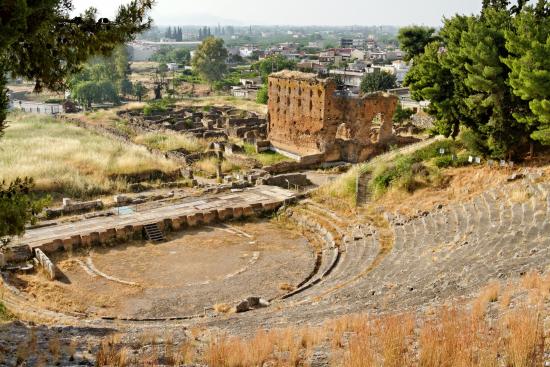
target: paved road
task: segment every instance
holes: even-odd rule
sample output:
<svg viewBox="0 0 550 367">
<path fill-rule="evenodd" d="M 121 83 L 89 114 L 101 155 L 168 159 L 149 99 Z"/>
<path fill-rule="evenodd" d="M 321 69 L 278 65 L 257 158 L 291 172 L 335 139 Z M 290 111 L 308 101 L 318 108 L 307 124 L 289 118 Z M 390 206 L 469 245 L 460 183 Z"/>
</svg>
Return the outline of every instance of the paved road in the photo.
<svg viewBox="0 0 550 367">
<path fill-rule="evenodd" d="M 218 209 L 240 207 L 277 201 L 281 202 L 296 197 L 295 193 L 278 187 L 270 186 L 258 186 L 238 192 L 223 193 L 205 197 L 201 197 L 188 201 L 147 210 L 142 212 L 135 212 L 116 216 L 92 218 L 72 223 L 66 223 L 53 226 L 28 230 L 18 242 L 28 244 L 32 247 L 58 239 L 64 239 L 72 236 L 89 234 L 93 232 L 98 232 L 113 228 L 123 227 L 127 225 L 133 225 L 155 223 L 169 218 L 197 213 L 211 209 Z"/>
</svg>

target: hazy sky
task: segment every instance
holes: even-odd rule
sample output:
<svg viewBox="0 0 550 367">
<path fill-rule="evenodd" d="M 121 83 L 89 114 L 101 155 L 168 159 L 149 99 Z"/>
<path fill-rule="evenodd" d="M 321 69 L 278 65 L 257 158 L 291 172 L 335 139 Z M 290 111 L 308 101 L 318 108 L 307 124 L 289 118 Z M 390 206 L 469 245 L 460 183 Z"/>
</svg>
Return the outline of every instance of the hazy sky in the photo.
<svg viewBox="0 0 550 367">
<path fill-rule="evenodd" d="M 273 1 L 251 0 L 157 0 L 152 15 L 156 25 L 203 25 L 207 24 L 264 25 L 404 25 L 412 24 L 440 25 L 443 16 L 450 16 L 456 13 L 467 14 L 479 11 L 481 4 L 481 0 L 341 0 L 277 0 Z M 123 0 L 74 0 L 75 10 L 80 11 L 90 6 L 94 6 L 99 9 L 101 15 L 109 17 L 120 4 L 127 2 Z"/>
</svg>

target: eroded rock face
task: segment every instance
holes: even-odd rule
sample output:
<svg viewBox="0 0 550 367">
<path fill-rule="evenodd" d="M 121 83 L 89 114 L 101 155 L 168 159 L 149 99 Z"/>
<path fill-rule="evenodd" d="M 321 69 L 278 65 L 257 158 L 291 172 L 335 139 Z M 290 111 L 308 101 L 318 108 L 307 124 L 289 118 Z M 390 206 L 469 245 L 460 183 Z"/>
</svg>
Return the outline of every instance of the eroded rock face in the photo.
<svg viewBox="0 0 550 367">
<path fill-rule="evenodd" d="M 397 105 L 397 96 L 381 93 L 360 97 L 351 97 L 337 92 L 335 80 L 317 78 L 315 74 L 284 71 L 270 75 L 268 83 L 269 97 L 268 109 L 269 113 L 268 138 L 274 147 L 302 156 L 329 153 L 325 160 L 335 160 L 366 156 L 360 151 L 373 145 L 382 145 L 392 137 L 392 118 Z M 341 150 L 348 151 L 347 143 L 351 144 L 357 152 L 353 154 L 340 153 Z"/>
</svg>

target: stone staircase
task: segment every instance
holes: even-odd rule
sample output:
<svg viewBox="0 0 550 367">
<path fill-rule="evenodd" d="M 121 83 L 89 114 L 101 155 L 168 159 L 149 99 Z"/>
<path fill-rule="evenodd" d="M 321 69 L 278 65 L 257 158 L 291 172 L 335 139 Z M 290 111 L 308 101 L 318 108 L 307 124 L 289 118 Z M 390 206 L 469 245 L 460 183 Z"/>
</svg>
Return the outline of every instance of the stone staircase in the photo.
<svg viewBox="0 0 550 367">
<path fill-rule="evenodd" d="M 163 235 L 160 229 L 156 223 L 152 224 L 148 224 L 143 227 L 145 232 L 146 238 L 151 241 L 154 242 L 159 243 L 164 241 L 165 240 Z"/>
<path fill-rule="evenodd" d="M 370 173 L 360 171 L 356 179 L 356 206 L 360 206 L 366 204 L 369 199 L 370 195 L 368 185 L 371 177 Z"/>
</svg>

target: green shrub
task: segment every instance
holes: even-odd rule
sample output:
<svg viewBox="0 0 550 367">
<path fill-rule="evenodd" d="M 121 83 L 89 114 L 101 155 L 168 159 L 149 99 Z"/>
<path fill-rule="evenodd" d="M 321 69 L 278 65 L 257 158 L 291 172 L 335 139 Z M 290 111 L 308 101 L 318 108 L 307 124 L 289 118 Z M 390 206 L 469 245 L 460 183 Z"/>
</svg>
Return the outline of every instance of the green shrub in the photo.
<svg viewBox="0 0 550 367">
<path fill-rule="evenodd" d="M 462 129 L 458 139 L 464 147 L 467 150 L 475 155 L 480 155 L 482 156 L 488 154 L 488 148 L 485 142 L 481 139 L 479 135 L 469 129 Z"/>
<path fill-rule="evenodd" d="M 56 104 L 60 104 L 64 102 L 64 99 L 62 98 L 49 98 L 44 102 L 47 103 Z"/>
<path fill-rule="evenodd" d="M 415 161 L 427 161 L 433 158 L 441 156 L 440 149 L 445 149 L 445 154 L 457 154 L 462 148 L 461 143 L 451 139 L 447 139 L 443 140 L 437 141 L 428 146 L 413 153 L 412 156 Z"/>
<path fill-rule="evenodd" d="M 167 111 L 174 104 L 174 100 L 170 98 L 164 98 L 160 100 L 148 102 L 148 104 L 143 108 L 143 112 L 145 116 L 149 116 L 154 114 L 157 113 L 163 113 Z"/>
<path fill-rule="evenodd" d="M 0 321 L 8 321 L 13 319 L 13 315 L 10 313 L 2 302 L 0 302 Z"/>
<path fill-rule="evenodd" d="M 454 161 L 453 156 L 449 155 L 444 155 L 446 156 L 442 156 L 434 158 L 433 162 L 436 167 L 441 168 L 445 168 L 450 167 L 454 165 Z"/>
</svg>

